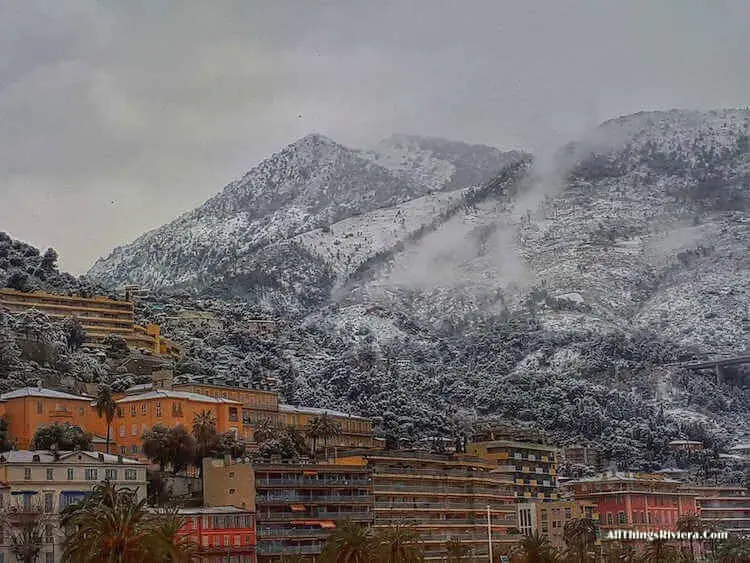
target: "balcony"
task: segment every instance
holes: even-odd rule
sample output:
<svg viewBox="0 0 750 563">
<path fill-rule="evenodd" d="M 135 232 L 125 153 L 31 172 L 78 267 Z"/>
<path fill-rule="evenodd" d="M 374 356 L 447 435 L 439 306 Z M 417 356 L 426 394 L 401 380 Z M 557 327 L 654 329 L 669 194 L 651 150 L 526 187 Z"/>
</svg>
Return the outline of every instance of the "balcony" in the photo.
<svg viewBox="0 0 750 563">
<path fill-rule="evenodd" d="M 369 495 L 325 495 L 313 496 L 289 494 L 287 495 L 267 495 L 256 495 L 256 504 L 283 504 L 292 502 L 304 504 L 313 504 L 370 503 L 373 497 Z"/>
<path fill-rule="evenodd" d="M 257 545 L 256 553 L 260 555 L 275 555 L 279 554 L 294 555 L 302 555 L 309 554 L 316 555 L 321 553 L 324 545 L 323 543 L 301 546 L 262 542 Z"/>
<path fill-rule="evenodd" d="M 374 517 L 374 513 L 370 512 L 341 512 L 313 511 L 304 510 L 306 511 L 294 512 L 262 513 L 256 513 L 256 518 L 258 523 L 269 522 L 289 522 L 297 520 L 338 520 L 343 519 L 361 521 L 371 521 Z"/>
<path fill-rule="evenodd" d="M 281 529 L 261 529 L 256 530 L 259 538 L 309 538 L 326 537 L 331 533 L 331 529 L 320 528 L 300 529 L 291 529 L 287 528 Z"/>
<path fill-rule="evenodd" d="M 389 491 L 398 492 L 405 491 L 431 493 L 438 495 L 447 495 L 451 494 L 465 496 L 488 495 L 499 497 L 511 497 L 512 493 L 504 487 L 492 488 L 464 486 L 466 487 L 456 487 L 436 486 L 413 484 L 389 483 L 377 482 L 375 489 L 375 495 L 387 494 Z"/>
<path fill-rule="evenodd" d="M 394 502 L 382 501 L 376 501 L 374 505 L 376 509 L 391 509 L 395 510 L 426 509 L 439 511 L 445 509 L 451 509 L 471 511 L 482 511 L 486 513 L 487 503 L 492 511 L 509 512 L 515 512 L 515 504 L 490 502 L 490 503 L 480 501 L 476 502 L 462 502 L 418 501 L 414 502 L 398 501 Z"/>
<path fill-rule="evenodd" d="M 292 478 L 270 479 L 256 478 L 256 489 L 260 489 L 272 487 L 324 488 L 349 488 L 357 486 L 362 487 L 369 488 L 372 484 L 369 479 L 330 480 L 322 479 Z"/>
<path fill-rule="evenodd" d="M 394 524 L 401 523 L 413 527 L 430 527 L 439 526 L 443 527 L 456 526 L 481 526 L 486 530 L 487 525 L 486 516 L 483 518 L 479 517 L 471 519 L 443 519 L 437 518 L 433 519 L 395 518 L 382 518 L 378 517 L 377 524 Z M 492 518 L 491 523 L 493 527 L 516 527 L 517 523 L 515 518 L 510 519 Z"/>
</svg>

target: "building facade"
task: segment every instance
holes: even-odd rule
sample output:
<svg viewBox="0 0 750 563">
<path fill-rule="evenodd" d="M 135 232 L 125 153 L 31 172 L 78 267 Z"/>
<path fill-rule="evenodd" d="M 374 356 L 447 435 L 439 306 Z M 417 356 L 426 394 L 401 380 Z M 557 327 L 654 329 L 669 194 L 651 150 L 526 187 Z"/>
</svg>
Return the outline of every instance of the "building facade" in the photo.
<svg viewBox="0 0 750 563">
<path fill-rule="evenodd" d="M 283 426 L 293 426 L 303 432 L 311 419 L 326 415 L 339 424 L 341 428 L 341 434 L 328 439 L 328 445 L 331 449 L 372 448 L 379 447 L 379 443 L 373 436 L 372 420 L 334 410 L 295 406 L 280 403 L 278 392 L 265 390 L 233 387 L 199 383 L 173 384 L 173 390 L 185 391 L 227 400 L 233 400 L 242 403 L 242 417 L 245 429 L 242 437 L 249 442 L 254 442 L 253 429 L 260 421 L 270 420 L 272 424 Z"/>
<path fill-rule="evenodd" d="M 415 451 L 380 451 L 361 450 L 344 453 L 335 460 L 337 464 L 366 468 L 372 471 L 375 521 L 376 529 L 404 522 L 417 531 L 424 542 L 426 560 L 442 561 L 446 558 L 445 543 L 455 537 L 473 551 L 475 557 L 488 556 L 488 508 L 492 537 L 494 554 L 507 553 L 520 537 L 512 533 L 517 526 L 515 501 L 508 478 L 493 472 L 495 464 L 468 456 L 432 454 Z"/>
<path fill-rule="evenodd" d="M 698 511 L 702 521 L 719 529 L 728 531 L 732 534 L 750 536 L 750 490 L 743 487 L 702 487 L 685 485 L 679 489 L 683 492 L 695 495 Z"/>
<path fill-rule="evenodd" d="M 328 536 L 335 529 L 337 520 L 350 520 L 366 525 L 372 524 L 374 518 L 371 473 L 367 468 L 322 464 L 253 464 L 258 543 L 257 552 L 259 563 L 281 562 L 284 556 L 316 556 L 321 553 Z"/>
<path fill-rule="evenodd" d="M 117 487 L 127 487 L 133 490 L 138 501 L 146 497 L 146 466 L 134 460 L 96 452 L 59 452 L 16 450 L 0 454 L 0 482 L 5 484 L 3 503 L 9 516 L 4 526 L 0 551 L 6 561 L 15 561 L 11 548 L 13 535 L 20 533 L 17 528 L 21 521 L 32 521 L 39 527 L 43 537 L 43 543 L 39 561 L 45 563 L 55 563 L 60 562 L 64 537 L 59 525 L 59 513 L 64 507 L 82 500 L 101 480 L 108 479 Z"/>
<path fill-rule="evenodd" d="M 54 319 L 61 319 L 71 317 L 77 318 L 86 330 L 88 345 L 99 346 L 105 337 L 112 334 L 123 337 L 132 349 L 143 350 L 155 355 L 177 358 L 181 357 L 181 348 L 160 335 L 160 326 L 154 324 L 143 327 L 135 324 L 133 303 L 129 301 L 121 301 L 98 296 L 90 298 L 40 292 L 22 292 L 3 287 L 0 291 L 0 306 L 4 306 L 12 313 L 19 313 L 34 308 Z"/>
<path fill-rule="evenodd" d="M 545 503 L 534 502 L 517 504 L 518 529 L 524 535 L 531 535 L 538 533 L 548 537 L 550 544 L 558 550 L 562 550 L 565 546 L 564 530 L 565 524 L 571 520 L 585 518 L 590 519 L 598 524 L 599 519 L 596 504 L 590 501 L 569 501 L 553 501 Z"/>
<path fill-rule="evenodd" d="M 217 507 L 185 508 L 179 509 L 178 513 L 184 522 L 179 534 L 190 537 L 196 544 L 196 556 L 195 561 L 202 563 L 256 563 L 255 553 L 256 547 L 255 516 L 253 512 L 232 506 L 219 506 Z"/>
<path fill-rule="evenodd" d="M 519 502 L 526 500 L 552 501 L 558 499 L 557 459 L 558 451 L 555 447 L 520 436 L 515 440 L 489 431 L 485 434 L 475 435 L 472 442 L 467 445 L 467 453 L 492 462 L 496 464 L 496 471 L 512 480 L 514 493 Z"/>
<path fill-rule="evenodd" d="M 158 389 L 124 396 L 116 400 L 117 408 L 112 431 L 116 431 L 115 437 L 123 455 L 141 456 L 142 435 L 158 423 L 170 427 L 181 425 L 191 432 L 195 416 L 205 411 L 213 414 L 216 421 L 216 428 L 218 433 L 232 432 L 238 438 L 245 434 L 241 416 L 242 406 L 239 402 L 221 398 L 216 398 L 189 392 L 163 389 Z"/>
<path fill-rule="evenodd" d="M 69 423 L 78 425 L 90 432 L 98 434 L 101 430 L 103 423 L 94 421 L 99 418 L 91 405 L 93 398 L 37 387 L 27 387 L 8 392 L 0 395 L 0 416 L 4 416 L 8 425 L 8 433 L 14 446 L 18 449 L 28 449 L 36 431 L 40 426 L 58 423 Z"/>
<path fill-rule="evenodd" d="M 572 492 L 576 500 L 583 500 L 595 503 L 601 529 L 605 532 L 610 529 L 626 529 L 644 531 L 656 529 L 667 530 L 675 530 L 676 522 L 682 515 L 697 514 L 696 495 L 680 490 L 681 482 L 656 474 L 609 472 L 597 476 L 568 482 L 564 485 Z"/>
</svg>

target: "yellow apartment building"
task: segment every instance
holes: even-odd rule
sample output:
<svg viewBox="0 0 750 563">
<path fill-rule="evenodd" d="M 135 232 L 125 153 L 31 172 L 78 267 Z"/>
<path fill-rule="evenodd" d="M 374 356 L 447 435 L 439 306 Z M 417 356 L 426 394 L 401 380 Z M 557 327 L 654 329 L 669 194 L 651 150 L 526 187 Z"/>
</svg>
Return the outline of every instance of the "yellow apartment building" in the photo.
<svg viewBox="0 0 750 563">
<path fill-rule="evenodd" d="M 86 330 L 89 345 L 96 346 L 107 336 L 113 334 L 123 337 L 131 348 L 145 351 L 158 356 L 181 357 L 181 348 L 160 335 L 160 326 L 153 324 L 143 327 L 135 324 L 134 315 L 134 306 L 132 302 L 115 300 L 100 296 L 89 298 L 42 292 L 22 292 L 5 288 L 0 290 L 0 306 L 4 306 L 12 313 L 18 313 L 31 309 L 36 309 L 54 319 L 76 317 Z"/>
</svg>

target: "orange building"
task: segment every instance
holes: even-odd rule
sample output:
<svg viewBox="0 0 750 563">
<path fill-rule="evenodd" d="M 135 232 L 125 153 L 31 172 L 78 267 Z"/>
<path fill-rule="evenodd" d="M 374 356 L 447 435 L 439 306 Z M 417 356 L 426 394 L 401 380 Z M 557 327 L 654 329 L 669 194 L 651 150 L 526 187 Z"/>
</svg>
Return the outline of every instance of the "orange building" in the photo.
<svg viewBox="0 0 750 563">
<path fill-rule="evenodd" d="M 143 433 L 159 423 L 169 427 L 181 425 L 191 432 L 194 416 L 204 411 L 213 412 L 218 433 L 232 432 L 238 438 L 247 434 L 249 430 L 243 424 L 241 415 L 242 403 L 232 400 L 183 391 L 157 389 L 142 393 L 123 396 L 116 401 L 117 407 L 116 417 L 113 422 L 113 434 L 119 445 L 122 455 L 140 455 Z"/>
<path fill-rule="evenodd" d="M 244 430 L 243 438 L 248 441 L 253 441 L 252 426 L 256 426 L 260 420 L 270 419 L 272 423 L 284 426 L 293 426 L 303 432 L 310 419 L 325 414 L 341 425 L 341 434 L 328 440 L 328 447 L 333 448 L 377 448 L 382 445 L 373 437 L 372 421 L 367 418 L 352 415 L 335 410 L 296 406 L 279 403 L 279 394 L 272 391 L 198 383 L 173 384 L 174 390 L 196 393 L 216 398 L 238 401 L 242 404 L 242 415 Z"/>
<path fill-rule="evenodd" d="M 36 387 L 26 387 L 0 395 L 0 414 L 5 417 L 8 424 L 8 432 L 11 440 L 17 449 L 28 449 L 36 431 L 40 426 L 66 422 L 80 426 L 86 431 L 101 435 L 102 428 L 106 434 L 106 423 L 98 417 L 92 406 L 92 398 Z"/>
<path fill-rule="evenodd" d="M 99 346 L 105 337 L 112 334 L 122 336 L 132 349 L 144 350 L 148 353 L 178 358 L 182 355 L 178 346 L 160 335 L 160 326 L 153 324 L 143 327 L 135 324 L 134 315 L 134 306 L 132 302 L 115 300 L 100 296 L 89 298 L 41 292 L 22 292 L 6 288 L 0 290 L 0 305 L 4 306 L 12 313 L 18 313 L 35 308 L 56 320 L 74 316 L 86 329 L 89 346 Z"/>
</svg>

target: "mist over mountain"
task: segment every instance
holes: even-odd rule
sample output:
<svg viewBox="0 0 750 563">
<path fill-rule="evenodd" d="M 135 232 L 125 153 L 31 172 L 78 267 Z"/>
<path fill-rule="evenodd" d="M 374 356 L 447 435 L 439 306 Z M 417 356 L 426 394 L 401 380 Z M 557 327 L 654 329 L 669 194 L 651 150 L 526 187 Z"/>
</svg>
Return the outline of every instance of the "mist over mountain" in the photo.
<svg viewBox="0 0 750 563">
<path fill-rule="evenodd" d="M 547 156 L 398 134 L 364 150 L 348 148 L 319 135 L 306 136 L 269 158 L 200 207 L 120 248 L 96 262 L 86 278 L 111 287 L 134 282 L 152 290 L 152 298 L 138 309 L 144 320 L 160 321 L 168 335 L 185 344 L 188 358 L 176 367 L 179 377 L 254 384 L 270 371 L 277 376 L 286 399 L 378 417 L 378 431 L 394 439 L 453 433 L 475 419 L 503 418 L 531 422 L 548 431 L 559 443 L 590 442 L 608 458 L 637 468 L 673 463 L 666 444 L 673 438 L 699 439 L 718 451 L 747 434 L 750 409 L 750 375 L 742 368 L 730 369 L 720 381 L 667 364 L 719 353 L 739 353 L 749 348 L 750 332 L 750 160 L 747 110 L 646 112 L 614 119 Z M 279 317 L 287 325 L 277 342 L 262 341 L 242 328 L 242 320 L 259 316 Z M 221 327 L 180 322 L 170 313 L 184 308 L 208 309 L 221 320 Z"/>
</svg>

